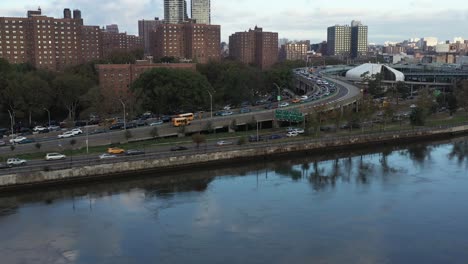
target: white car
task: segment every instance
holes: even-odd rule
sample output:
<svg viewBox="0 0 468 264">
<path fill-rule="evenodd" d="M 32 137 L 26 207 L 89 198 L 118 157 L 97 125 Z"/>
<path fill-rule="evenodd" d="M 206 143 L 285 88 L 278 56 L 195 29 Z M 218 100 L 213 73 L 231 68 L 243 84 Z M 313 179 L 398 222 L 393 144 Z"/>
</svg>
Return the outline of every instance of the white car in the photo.
<svg viewBox="0 0 468 264">
<path fill-rule="evenodd" d="M 308 98 L 308 96 L 307 95 L 303 95 L 302 97 L 301 95 L 301 100 L 307 100 Z"/>
<path fill-rule="evenodd" d="M 20 137 L 16 137 L 12 139 L 10 139 L 10 143 L 14 144 L 15 143 L 20 143 L 22 141 L 27 139 L 27 138 L 23 136 L 18 136 Z"/>
<path fill-rule="evenodd" d="M 74 135 L 78 135 L 83 133 L 83 131 L 81 129 L 77 128 L 73 129 L 71 131 Z"/>
<path fill-rule="evenodd" d="M 283 102 L 279 104 L 278 107 L 285 107 L 289 106 L 289 103 L 285 102 Z"/>
<path fill-rule="evenodd" d="M 288 137 L 294 137 L 298 136 L 298 133 L 294 131 L 290 131 L 292 132 L 289 132 L 285 135 Z"/>
<path fill-rule="evenodd" d="M 55 131 L 60 130 L 60 126 L 59 126 L 52 125 L 47 128 L 49 131 Z"/>
<path fill-rule="evenodd" d="M 118 156 L 111 154 L 105 153 L 100 155 L 99 154 L 99 159 L 103 160 L 104 159 L 110 159 L 115 158 Z"/>
<path fill-rule="evenodd" d="M 75 136 L 75 133 L 72 131 L 67 131 L 62 134 L 58 135 L 59 140 L 61 138 L 67 138 Z"/>
<path fill-rule="evenodd" d="M 225 105 L 223 109 L 226 110 L 230 110 L 231 108 L 231 106 L 230 105 L 226 105 L 226 107 Z"/>
<path fill-rule="evenodd" d="M 62 154 L 58 153 L 47 153 L 45 158 L 47 161 L 56 160 L 61 160 L 66 158 L 66 156 Z"/>
<path fill-rule="evenodd" d="M 221 116 L 226 116 L 233 115 L 233 112 L 231 111 L 223 111 L 221 114 Z"/>
<path fill-rule="evenodd" d="M 41 126 L 37 126 L 33 128 L 33 131 L 36 132 L 40 132 L 45 130 L 48 128 Z"/>
<path fill-rule="evenodd" d="M 217 144 L 218 146 L 231 145 L 234 143 L 230 141 L 218 141 Z"/>
<path fill-rule="evenodd" d="M 305 133 L 304 129 L 298 128 L 294 128 L 296 129 L 292 130 L 292 132 L 297 132 L 295 133 L 301 134 Z"/>
<path fill-rule="evenodd" d="M 17 158 L 9 158 L 7 161 L 7 165 L 11 167 L 14 166 L 19 166 L 24 165 L 28 162 L 26 160 Z"/>
<path fill-rule="evenodd" d="M 161 125 L 164 123 L 162 120 L 158 120 L 156 121 L 155 121 L 151 123 L 150 122 L 150 126 L 154 126 Z"/>
</svg>

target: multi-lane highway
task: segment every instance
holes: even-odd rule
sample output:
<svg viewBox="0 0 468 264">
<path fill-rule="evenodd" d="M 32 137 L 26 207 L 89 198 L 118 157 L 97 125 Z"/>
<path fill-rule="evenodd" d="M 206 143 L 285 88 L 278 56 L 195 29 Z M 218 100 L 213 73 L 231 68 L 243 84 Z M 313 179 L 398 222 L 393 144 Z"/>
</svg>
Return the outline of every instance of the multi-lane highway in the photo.
<svg viewBox="0 0 468 264">
<path fill-rule="evenodd" d="M 264 109 L 264 106 L 251 106 L 252 112 L 243 114 L 239 113 L 239 109 L 232 110 L 235 114 L 228 116 L 222 116 L 210 118 L 206 112 L 203 119 L 194 120 L 191 125 L 186 128 L 185 132 L 190 133 L 206 129 L 209 125 L 213 128 L 220 128 L 229 126 L 235 118 L 237 126 L 249 123 L 253 121 L 262 122 L 271 121 L 275 119 L 275 109 Z M 360 93 L 360 89 L 342 80 L 325 76 L 322 78 L 332 84 L 337 88 L 335 93 L 328 96 L 324 96 L 315 100 L 291 105 L 280 109 L 296 109 L 305 113 L 309 112 L 312 107 L 319 105 L 326 105 L 333 107 L 350 104 L 359 99 Z M 100 146 L 112 144 L 116 144 L 127 141 L 124 131 L 107 131 L 104 133 L 94 134 L 93 132 L 97 130 L 103 130 L 95 126 L 83 128 L 84 134 L 74 137 L 76 143 L 73 147 L 76 149 L 88 146 Z M 40 152 L 50 152 L 54 151 L 59 152 L 71 147 L 70 142 L 71 138 L 63 139 L 57 139 L 57 134 L 63 132 L 55 132 L 46 134 L 34 135 L 35 141 L 41 143 Z M 0 155 L 4 156 L 39 151 L 33 142 L 28 144 L 17 144 L 13 152 L 8 146 L 0 147 Z M 151 138 L 151 131 L 154 127 L 145 126 L 136 128 L 130 130 L 132 134 L 131 140 L 142 140 Z M 176 136 L 181 128 L 173 127 L 169 122 L 161 125 L 157 126 L 159 136 L 163 137 L 172 136 Z M 311 86 L 315 85 L 314 81 L 310 81 Z"/>
</svg>

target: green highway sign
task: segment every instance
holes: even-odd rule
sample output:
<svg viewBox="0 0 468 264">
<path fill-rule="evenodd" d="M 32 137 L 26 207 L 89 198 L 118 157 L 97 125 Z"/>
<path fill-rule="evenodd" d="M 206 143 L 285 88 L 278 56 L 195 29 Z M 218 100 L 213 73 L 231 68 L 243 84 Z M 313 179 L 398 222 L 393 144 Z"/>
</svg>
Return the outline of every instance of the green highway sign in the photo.
<svg viewBox="0 0 468 264">
<path fill-rule="evenodd" d="M 300 112 L 297 110 L 291 110 L 293 111 L 285 110 L 276 110 L 275 112 L 275 116 L 276 120 L 281 121 L 292 122 L 296 123 L 303 122 L 304 120 L 304 115 Z"/>
</svg>

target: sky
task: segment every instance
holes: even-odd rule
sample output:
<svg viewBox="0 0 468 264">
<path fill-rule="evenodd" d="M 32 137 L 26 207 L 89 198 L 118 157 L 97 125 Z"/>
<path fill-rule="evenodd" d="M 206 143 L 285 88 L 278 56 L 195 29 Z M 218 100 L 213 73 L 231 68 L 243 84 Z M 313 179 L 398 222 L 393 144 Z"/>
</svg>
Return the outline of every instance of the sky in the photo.
<svg viewBox="0 0 468 264">
<path fill-rule="evenodd" d="M 401 41 L 406 39 L 424 37 L 437 37 L 439 41 L 452 40 L 456 37 L 468 38 L 468 4 L 463 0 L 442 1 L 426 0 L 393 0 L 389 1 L 363 0 L 296 0 L 292 1 L 274 0 L 211 0 L 212 10 L 212 24 L 221 25 L 221 35 L 222 41 L 227 41 L 229 36 L 235 32 L 244 31 L 257 25 L 267 31 L 279 32 L 279 38 L 287 38 L 291 40 L 310 40 L 314 43 L 326 40 L 327 26 L 350 24 L 351 20 L 359 20 L 369 27 L 369 42 L 382 44 L 386 41 Z M 35 10 L 40 6 L 44 15 L 56 17 L 63 17 L 63 8 L 81 9 L 85 25 L 99 25 L 118 24 L 120 31 L 138 35 L 138 20 L 158 17 L 163 18 L 163 0 L 0 0 L 0 16 L 25 16 L 27 10 Z"/>
</svg>

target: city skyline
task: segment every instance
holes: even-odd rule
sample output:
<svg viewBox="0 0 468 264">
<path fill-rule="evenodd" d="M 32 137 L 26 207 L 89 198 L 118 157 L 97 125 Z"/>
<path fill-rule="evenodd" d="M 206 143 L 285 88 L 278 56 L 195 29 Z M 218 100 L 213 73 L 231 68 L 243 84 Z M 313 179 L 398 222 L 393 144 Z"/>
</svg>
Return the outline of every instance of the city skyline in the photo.
<svg viewBox="0 0 468 264">
<path fill-rule="evenodd" d="M 235 2 L 219 1 L 211 1 L 211 8 L 212 24 L 222 25 L 221 41 L 227 41 L 230 34 L 259 25 L 269 31 L 279 32 L 280 38 L 303 40 L 311 40 L 312 43 L 327 40 L 327 27 L 339 24 L 346 24 L 353 20 L 359 20 L 369 27 L 369 43 L 375 43 L 382 44 L 386 41 L 402 41 L 406 39 L 432 36 L 437 37 L 439 41 L 452 40 L 456 37 L 468 38 L 464 25 L 468 22 L 468 8 L 460 9 L 463 4 L 461 0 L 452 1 L 450 6 L 457 6 L 457 9 L 448 7 L 445 3 L 436 3 L 426 0 L 419 0 L 409 1 L 395 0 L 390 8 L 372 1 L 364 0 L 358 4 L 345 2 L 317 0 L 313 2 L 309 0 L 297 0 L 293 6 L 286 3 L 272 3 L 266 0 L 240 0 Z M 80 9 L 86 24 L 103 26 L 111 24 L 117 24 L 121 32 L 138 35 L 138 20 L 159 17 L 164 18 L 164 7 L 163 0 L 149 0 L 139 1 L 137 5 L 131 0 L 102 0 L 99 5 L 83 0 L 55 0 L 51 1 L 43 0 L 25 0 L 15 2 L 11 1 L 0 3 L 1 16 L 23 16 L 27 10 L 34 9 L 40 6 L 46 15 L 60 18 L 63 8 Z M 186 5 L 190 8 L 190 0 Z"/>
</svg>

